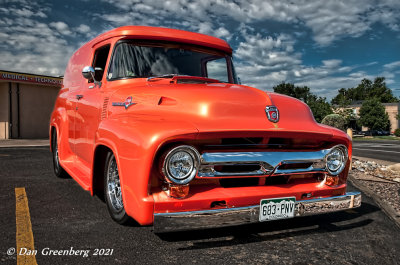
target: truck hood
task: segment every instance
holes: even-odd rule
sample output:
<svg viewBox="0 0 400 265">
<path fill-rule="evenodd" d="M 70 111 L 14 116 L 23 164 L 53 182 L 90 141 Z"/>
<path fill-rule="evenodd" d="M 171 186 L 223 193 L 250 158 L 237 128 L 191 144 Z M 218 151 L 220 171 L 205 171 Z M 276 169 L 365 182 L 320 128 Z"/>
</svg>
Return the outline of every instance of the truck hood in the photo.
<svg viewBox="0 0 400 265">
<path fill-rule="evenodd" d="M 266 92 L 250 87 L 241 85 L 220 83 L 200 84 L 170 84 L 154 82 L 149 82 L 141 86 L 124 84 L 110 96 L 109 115 L 128 115 L 132 118 L 142 120 L 150 120 L 154 122 L 176 122 L 189 123 L 200 132 L 247 131 L 304 132 L 308 133 L 313 132 L 332 135 L 332 130 L 328 127 L 317 124 L 308 106 L 299 100 L 283 95 L 270 92 Z M 266 106 L 277 106 L 279 113 L 279 121 L 275 123 L 268 120 L 265 110 Z M 128 97 L 132 97 L 132 105 L 127 108 L 120 106 L 111 106 L 125 101 Z"/>
</svg>

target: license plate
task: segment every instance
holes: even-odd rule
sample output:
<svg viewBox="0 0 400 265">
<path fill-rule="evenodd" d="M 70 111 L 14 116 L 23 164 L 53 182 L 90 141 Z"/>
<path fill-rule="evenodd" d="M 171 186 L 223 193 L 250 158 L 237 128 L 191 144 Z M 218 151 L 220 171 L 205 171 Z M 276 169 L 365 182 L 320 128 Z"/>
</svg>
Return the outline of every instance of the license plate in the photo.
<svg viewBox="0 0 400 265">
<path fill-rule="evenodd" d="M 295 209 L 296 197 L 287 197 L 285 198 L 264 199 L 260 201 L 260 209 L 259 220 L 260 222 L 281 219 L 293 218 Z"/>
</svg>

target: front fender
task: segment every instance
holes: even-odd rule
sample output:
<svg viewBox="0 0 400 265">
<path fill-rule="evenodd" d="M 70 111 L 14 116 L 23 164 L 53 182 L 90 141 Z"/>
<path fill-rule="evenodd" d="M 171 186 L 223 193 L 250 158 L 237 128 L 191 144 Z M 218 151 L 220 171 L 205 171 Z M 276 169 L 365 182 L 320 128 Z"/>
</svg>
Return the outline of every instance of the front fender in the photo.
<svg viewBox="0 0 400 265">
<path fill-rule="evenodd" d="M 110 148 L 113 152 L 116 158 L 119 169 L 119 173 L 122 189 L 122 195 L 125 209 L 128 215 L 133 218 L 142 225 L 147 225 L 153 222 L 154 201 L 152 197 L 149 193 L 149 187 L 150 175 L 154 157 L 159 147 L 166 141 L 173 139 L 196 139 L 198 131 L 192 124 L 181 122 L 174 122 L 143 120 L 138 120 L 132 117 L 124 116 L 125 117 L 112 118 L 102 121 L 96 134 L 96 147 L 100 145 L 104 145 Z"/>
</svg>

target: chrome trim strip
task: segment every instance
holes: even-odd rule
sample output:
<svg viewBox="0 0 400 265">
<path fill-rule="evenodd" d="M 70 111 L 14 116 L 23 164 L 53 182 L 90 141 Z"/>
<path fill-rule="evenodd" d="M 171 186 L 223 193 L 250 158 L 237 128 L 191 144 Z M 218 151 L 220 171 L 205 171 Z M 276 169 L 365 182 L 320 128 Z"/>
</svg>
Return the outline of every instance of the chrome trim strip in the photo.
<svg viewBox="0 0 400 265">
<path fill-rule="evenodd" d="M 259 222 L 259 204 L 246 207 L 229 208 L 210 210 L 166 213 L 158 213 L 154 214 L 154 231 L 157 233 L 178 231 L 228 226 L 239 225 L 249 223 L 254 223 Z M 361 192 L 349 192 L 344 195 L 325 198 L 312 199 L 308 200 L 296 201 L 295 217 L 314 215 L 345 210 L 361 206 Z"/>
<path fill-rule="evenodd" d="M 325 157 L 334 147 L 330 149 L 324 149 L 319 151 L 301 152 L 227 152 L 203 153 L 200 160 L 201 164 L 198 173 L 198 177 L 213 177 L 236 176 L 268 176 L 272 174 L 287 174 L 313 172 L 326 172 L 325 164 Z M 260 170 L 248 172 L 239 172 L 235 173 L 227 172 L 219 172 L 214 169 L 214 166 L 229 165 L 245 165 L 248 164 L 256 164 L 260 165 Z M 286 164 L 292 164 L 294 163 L 311 163 L 315 164 L 307 168 L 279 169 L 279 166 Z"/>
</svg>

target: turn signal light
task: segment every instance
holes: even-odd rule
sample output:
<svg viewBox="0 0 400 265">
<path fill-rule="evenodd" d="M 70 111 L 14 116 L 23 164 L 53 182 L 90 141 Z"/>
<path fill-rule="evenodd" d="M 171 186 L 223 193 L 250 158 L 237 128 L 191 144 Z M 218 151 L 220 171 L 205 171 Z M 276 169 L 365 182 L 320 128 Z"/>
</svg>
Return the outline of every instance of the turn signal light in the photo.
<svg viewBox="0 0 400 265">
<path fill-rule="evenodd" d="M 339 184 L 339 177 L 337 176 L 328 176 L 327 175 L 325 184 L 329 186 L 335 186 Z"/>
<path fill-rule="evenodd" d="M 181 199 L 185 198 L 188 194 L 189 192 L 189 185 L 176 185 L 171 183 L 170 185 L 169 183 L 169 196 L 174 198 Z"/>
</svg>

